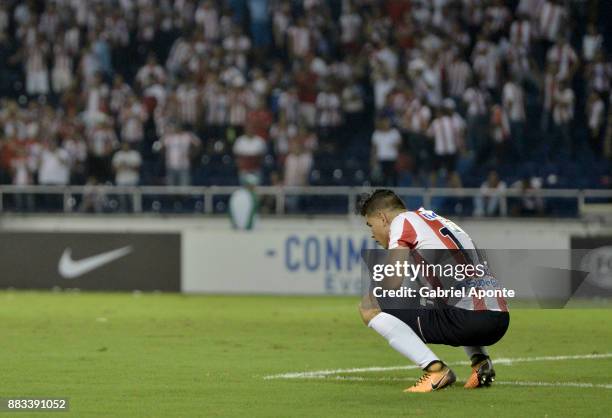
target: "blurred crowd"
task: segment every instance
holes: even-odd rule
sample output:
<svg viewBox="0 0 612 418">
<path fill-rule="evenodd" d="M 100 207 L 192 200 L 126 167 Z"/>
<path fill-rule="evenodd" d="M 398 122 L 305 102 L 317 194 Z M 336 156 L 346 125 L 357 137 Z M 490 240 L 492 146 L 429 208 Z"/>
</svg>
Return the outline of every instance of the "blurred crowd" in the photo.
<svg viewBox="0 0 612 418">
<path fill-rule="evenodd" d="M 0 1 L 0 181 L 17 185 L 114 184 L 127 186 L 140 184 L 197 185 L 224 184 L 322 185 L 326 184 L 449 187 L 483 187 L 483 197 L 473 203 L 474 213 L 492 215 L 500 210 L 486 190 L 507 184 L 519 188 L 558 187 L 609 187 L 612 155 L 611 56 L 611 8 L 608 1 L 514 0 L 26 0 Z M 529 201 L 516 210 L 524 212 L 545 210 L 540 203 Z"/>
</svg>

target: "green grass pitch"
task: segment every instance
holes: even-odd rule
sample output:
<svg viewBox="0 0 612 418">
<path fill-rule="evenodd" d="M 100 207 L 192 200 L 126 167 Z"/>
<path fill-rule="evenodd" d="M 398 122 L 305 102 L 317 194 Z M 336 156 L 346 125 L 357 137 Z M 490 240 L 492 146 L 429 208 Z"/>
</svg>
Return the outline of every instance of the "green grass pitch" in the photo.
<svg viewBox="0 0 612 418">
<path fill-rule="evenodd" d="M 2 381 L 0 397 L 68 397 L 71 411 L 63 413 L 0 413 L 0 416 L 149 417 L 214 417 L 218 416 L 307 417 L 492 416 L 525 417 L 588 416 L 599 417 L 612 415 L 612 388 L 598 385 L 612 385 L 612 358 L 554 361 L 538 361 L 496 366 L 499 382 L 544 382 L 557 385 L 536 387 L 510 384 L 466 392 L 461 385 L 433 394 L 404 394 L 402 390 L 420 376 L 419 370 L 396 370 L 381 372 L 340 373 L 320 379 L 264 379 L 265 376 L 290 372 L 408 365 L 407 361 L 391 349 L 381 337 L 361 324 L 356 308 L 357 298 L 337 297 L 188 296 L 175 294 L 140 294 L 0 291 Z M 512 310 L 510 330 L 504 339 L 490 350 L 493 358 L 508 358 L 612 353 L 612 309 Z M 434 345 L 434 350 L 448 363 L 466 360 L 462 349 Z M 468 375 L 467 365 L 453 366 L 460 380 Z M 591 387 L 569 387 L 556 384 L 569 382 L 595 385 Z"/>
</svg>

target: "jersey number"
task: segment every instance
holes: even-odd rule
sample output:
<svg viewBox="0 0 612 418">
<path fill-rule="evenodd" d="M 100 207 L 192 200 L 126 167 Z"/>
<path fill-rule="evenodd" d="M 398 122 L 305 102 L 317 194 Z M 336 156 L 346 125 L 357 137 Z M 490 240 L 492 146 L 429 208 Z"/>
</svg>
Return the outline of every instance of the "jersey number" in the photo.
<svg viewBox="0 0 612 418">
<path fill-rule="evenodd" d="M 464 249 L 460 242 L 454 234 L 446 227 L 443 227 L 439 230 L 442 235 L 447 237 L 451 239 L 454 242 L 458 249 L 462 250 Z"/>
</svg>

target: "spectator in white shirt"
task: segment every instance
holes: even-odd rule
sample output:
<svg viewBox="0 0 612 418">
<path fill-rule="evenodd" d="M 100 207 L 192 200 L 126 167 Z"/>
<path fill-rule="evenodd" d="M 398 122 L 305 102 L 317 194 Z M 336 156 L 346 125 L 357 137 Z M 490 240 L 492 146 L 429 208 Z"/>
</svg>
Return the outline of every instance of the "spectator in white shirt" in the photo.
<svg viewBox="0 0 612 418">
<path fill-rule="evenodd" d="M 582 43 L 582 56 L 585 61 L 589 62 L 593 60 L 602 47 L 603 39 L 602 35 L 598 33 L 595 24 L 591 23 L 587 27 L 587 33 L 583 36 Z"/>
<path fill-rule="evenodd" d="M 446 82 L 448 94 L 457 100 L 459 100 L 464 93 L 472 76 L 472 70 L 468 62 L 462 59 L 459 53 L 454 53 L 453 60 L 447 67 L 447 77 Z"/>
<path fill-rule="evenodd" d="M 340 38 L 345 50 L 354 50 L 358 48 L 358 41 L 360 36 L 362 21 L 361 16 L 355 12 L 354 8 L 350 2 L 347 2 L 347 5 L 339 19 L 341 34 Z"/>
<path fill-rule="evenodd" d="M 119 117 L 121 137 L 122 141 L 125 141 L 131 144 L 140 143 L 144 137 L 144 123 L 147 117 L 147 114 L 144 108 L 134 95 L 129 95 L 126 100 L 120 111 Z"/>
<path fill-rule="evenodd" d="M 517 78 L 506 82 L 503 89 L 502 98 L 502 104 L 505 112 L 508 116 L 510 125 L 510 132 L 512 140 L 512 144 L 519 158 L 524 158 L 529 151 L 526 143 L 524 134 L 526 117 L 525 110 L 524 90 Z"/>
<path fill-rule="evenodd" d="M 67 151 L 63 148 L 58 146 L 57 142 L 54 140 L 49 140 L 46 146 L 43 150 L 40 157 L 40 164 L 38 170 L 38 180 L 41 185 L 65 185 L 69 184 L 70 174 L 70 157 Z"/>
<path fill-rule="evenodd" d="M 474 198 L 474 216 L 495 216 L 499 215 L 500 205 L 501 199 L 506 190 L 506 183 L 500 180 L 498 173 L 494 170 L 489 172 L 487 180 L 480 186 L 480 194 Z"/>
<path fill-rule="evenodd" d="M 118 145 L 118 140 L 110 120 L 105 118 L 99 122 L 97 126 L 89 131 L 88 136 L 88 147 L 89 151 L 88 160 L 90 176 L 95 177 L 100 184 L 112 180 L 111 158 L 114 151 Z"/>
<path fill-rule="evenodd" d="M 323 91 L 319 92 L 316 99 L 316 125 L 318 130 L 318 134 L 321 141 L 329 145 L 332 149 L 337 150 L 340 139 L 337 135 L 342 122 L 342 116 L 341 101 L 339 95 L 328 85 L 323 88 Z"/>
<path fill-rule="evenodd" d="M 130 144 L 126 142 L 123 142 L 120 149 L 115 153 L 112 160 L 112 164 L 115 175 L 115 184 L 118 186 L 134 186 L 138 185 L 140 177 L 139 169 L 142 163 L 142 159 L 140 153 L 136 150 L 130 148 Z M 120 210 L 124 211 L 129 209 L 128 195 L 124 194 L 119 194 L 119 200 Z"/>
<path fill-rule="evenodd" d="M 558 78 L 561 79 L 561 78 L 571 80 L 579 66 L 579 60 L 577 55 L 567 40 L 565 36 L 559 36 L 556 43 L 549 49 L 546 55 L 546 60 L 548 65 L 553 65 L 556 69 Z"/>
<path fill-rule="evenodd" d="M 28 51 L 23 51 L 25 63 L 24 67 L 26 75 L 26 91 L 30 96 L 39 95 L 37 94 L 45 95 L 49 93 L 49 79 L 47 59 L 48 59 L 49 47 L 42 36 L 40 35 L 34 46 Z"/>
<path fill-rule="evenodd" d="M 467 126 L 466 133 L 468 143 L 467 145 L 468 149 L 473 151 L 479 156 L 482 152 L 486 144 L 486 137 L 488 110 L 489 96 L 485 89 L 479 86 L 476 79 L 469 88 L 465 92 L 462 97 L 463 102 L 467 109 L 466 112 Z"/>
<path fill-rule="evenodd" d="M 134 186 L 138 185 L 140 176 L 139 171 L 142 161 L 140 153 L 136 150 L 130 148 L 130 144 L 126 142 L 123 142 L 120 149 L 113 155 L 112 164 L 115 175 L 115 184 L 119 186 Z"/>
<path fill-rule="evenodd" d="M 593 152 L 598 156 L 602 151 L 602 142 L 601 144 L 603 130 L 605 122 L 605 107 L 604 102 L 598 93 L 592 92 L 588 99 L 586 107 L 586 114 L 589 131 L 590 144 Z"/>
<path fill-rule="evenodd" d="M 462 140 L 462 135 L 461 128 L 452 117 L 452 109 L 445 108 L 441 108 L 439 112 L 439 116 L 433 120 L 426 134 L 434 140 L 435 168 L 439 169 L 443 168 L 450 172 L 454 171 L 457 157 L 460 151 L 462 151 L 464 146 Z"/>
<path fill-rule="evenodd" d="M 200 4 L 195 14 L 195 22 L 202 26 L 205 38 L 210 41 L 214 41 L 218 39 L 220 33 L 218 12 L 216 8 L 210 0 L 206 0 Z"/>
<path fill-rule="evenodd" d="M 593 61 L 587 65 L 584 72 L 586 80 L 588 80 L 588 89 L 604 95 L 608 95 L 610 91 L 612 76 L 612 61 L 606 59 L 604 53 L 600 51 L 596 55 Z"/>
<path fill-rule="evenodd" d="M 40 156 L 40 164 L 38 170 L 38 180 L 40 185 L 59 186 L 69 185 L 70 176 L 70 158 L 68 152 L 64 149 L 58 146 L 56 140 L 50 140 L 46 145 Z M 45 206 L 50 210 L 59 210 L 62 206 L 63 194 L 50 194 L 45 196 Z"/>
<path fill-rule="evenodd" d="M 563 28 L 566 18 L 566 13 L 563 5 L 559 4 L 559 0 L 547 0 L 543 5 L 540 10 L 539 22 L 540 36 L 547 41 L 554 42 L 557 38 Z"/>
<path fill-rule="evenodd" d="M 261 184 L 262 180 L 262 160 L 267 151 L 267 145 L 264 139 L 256 135 L 250 124 L 247 123 L 245 133 L 236 139 L 233 148 L 233 153 L 236 158 L 238 167 L 239 178 L 240 184 L 247 184 L 246 178 L 253 178 L 257 185 Z"/>
<path fill-rule="evenodd" d="M 136 76 L 136 80 L 140 88 L 144 90 L 153 85 L 157 84 L 161 84 L 165 82 L 166 78 L 166 74 L 164 68 L 158 64 L 156 57 L 152 54 L 150 54 L 147 59 L 146 64 L 137 72 Z"/>
<path fill-rule="evenodd" d="M 511 25 L 510 30 L 510 42 L 515 45 L 519 45 L 524 47 L 529 51 L 531 47 L 531 43 L 534 33 L 532 26 L 529 20 L 527 15 L 523 13 L 518 13 L 517 18 Z"/>
<path fill-rule="evenodd" d="M 294 138 L 289 141 L 289 152 L 285 160 L 283 174 L 283 184 L 290 187 L 295 186 L 304 186 L 308 184 L 308 181 L 313 162 L 312 152 L 306 149 L 300 140 Z"/>
<path fill-rule="evenodd" d="M 290 140 L 296 136 L 298 130 L 296 125 L 288 123 L 284 113 L 279 114 L 278 122 L 271 126 L 269 135 L 272 142 L 277 159 L 282 164 L 289 151 L 289 146 Z"/>
<path fill-rule="evenodd" d="M 397 177 L 395 166 L 402 141 L 400 132 L 395 128 L 391 126 L 391 122 L 389 118 L 383 118 L 378 121 L 377 129 L 372 133 L 372 163 L 374 170 L 380 170 L 382 177 L 383 185 L 392 187 L 396 185 Z"/>
<path fill-rule="evenodd" d="M 567 81 L 561 81 L 558 88 L 552 97 L 555 146 L 556 150 L 568 156 L 571 146 L 572 124 L 574 117 L 575 94 Z"/>
<path fill-rule="evenodd" d="M 286 157 L 283 169 L 283 185 L 288 187 L 303 186 L 308 186 L 309 178 L 313 163 L 313 159 L 312 152 L 304 147 L 303 143 L 298 139 L 294 138 L 289 141 L 289 152 Z M 286 207 L 288 212 L 297 212 L 300 206 L 301 200 L 299 195 L 290 195 L 286 197 Z"/>
<path fill-rule="evenodd" d="M 27 186 L 33 184 L 33 168 L 30 163 L 26 147 L 20 147 L 16 149 L 16 154 L 10 162 L 10 168 L 12 176 L 12 184 L 18 186 Z M 15 193 L 15 206 L 18 211 L 32 211 L 34 208 L 34 195 L 27 193 Z"/>
<path fill-rule="evenodd" d="M 191 132 L 179 127 L 174 124 L 169 124 L 165 133 L 161 140 L 161 148 L 165 155 L 166 179 L 167 185 L 178 186 L 187 186 L 191 185 L 191 162 L 194 155 L 201 147 L 201 140 Z"/>
</svg>

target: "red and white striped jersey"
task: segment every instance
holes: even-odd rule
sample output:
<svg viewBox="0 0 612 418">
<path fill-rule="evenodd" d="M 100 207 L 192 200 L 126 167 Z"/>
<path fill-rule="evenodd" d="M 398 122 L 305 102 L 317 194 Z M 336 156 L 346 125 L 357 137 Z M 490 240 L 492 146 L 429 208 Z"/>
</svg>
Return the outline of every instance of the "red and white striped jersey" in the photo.
<svg viewBox="0 0 612 418">
<path fill-rule="evenodd" d="M 549 49 L 547 53 L 547 64 L 556 67 L 558 76 L 560 79 L 565 78 L 569 75 L 569 71 L 573 65 L 575 65 L 578 61 L 578 57 L 574 50 L 568 43 L 561 44 L 563 45 L 556 44 Z"/>
<path fill-rule="evenodd" d="M 527 20 L 517 20 L 512 23 L 510 30 L 510 39 L 511 43 L 516 45 L 520 45 L 528 49 L 530 48 L 531 40 L 532 36 L 531 23 Z"/>
<path fill-rule="evenodd" d="M 228 106 L 229 110 L 228 119 L 230 125 L 238 126 L 242 126 L 245 124 L 247 115 L 250 105 L 252 102 L 252 92 L 246 88 L 241 90 L 234 90 L 229 92 L 228 99 Z"/>
<path fill-rule="evenodd" d="M 470 249 L 475 249 L 474 245 L 469 235 L 453 222 L 428 210 L 420 208 L 415 211 L 408 211 L 401 213 L 395 217 L 391 223 L 388 249 L 393 249 L 402 247 L 413 249 L 451 249 L 451 250 L 463 248 Z"/>
<path fill-rule="evenodd" d="M 199 118 L 201 98 L 200 93 L 195 85 L 185 84 L 181 84 L 176 91 L 176 98 L 178 106 L 178 113 L 180 121 L 185 123 L 196 124 Z"/>
<path fill-rule="evenodd" d="M 471 66 L 466 61 L 458 61 L 450 64 L 447 70 L 447 84 L 448 90 L 451 96 L 460 97 L 465 91 L 472 74 Z"/>
<path fill-rule="evenodd" d="M 215 83 L 208 83 L 204 90 L 203 99 L 206 111 L 206 121 L 208 125 L 218 126 L 226 124 L 228 116 L 228 96 L 226 91 L 219 85 Z"/>
<path fill-rule="evenodd" d="M 388 249 L 405 248 L 417 250 L 469 250 L 475 254 L 476 246 L 469 235 L 455 223 L 429 210 L 420 207 L 417 211 L 407 211 L 399 214 L 391 221 Z M 459 301 L 455 306 L 462 309 L 471 310 L 484 310 L 507 311 L 507 306 L 504 299 L 491 297 L 481 298 L 466 296 Z M 475 287 L 486 290 L 495 288 L 493 284 L 479 284 Z M 485 260 L 473 260 L 472 262 L 483 263 Z M 494 278 L 491 274 L 487 273 L 486 278 Z M 429 277 L 430 284 L 434 285 Z M 494 282 L 489 279 L 489 283 Z"/>
<path fill-rule="evenodd" d="M 437 155 L 452 155 L 457 153 L 461 144 L 461 133 L 459 127 L 452 117 L 448 116 L 444 116 L 434 119 L 428 131 L 428 135 L 434 138 L 434 150 Z"/>
<path fill-rule="evenodd" d="M 555 41 L 560 31 L 565 14 L 564 8 L 562 6 L 546 1 L 542 7 L 540 15 L 540 33 L 542 37 L 550 41 Z"/>
</svg>

